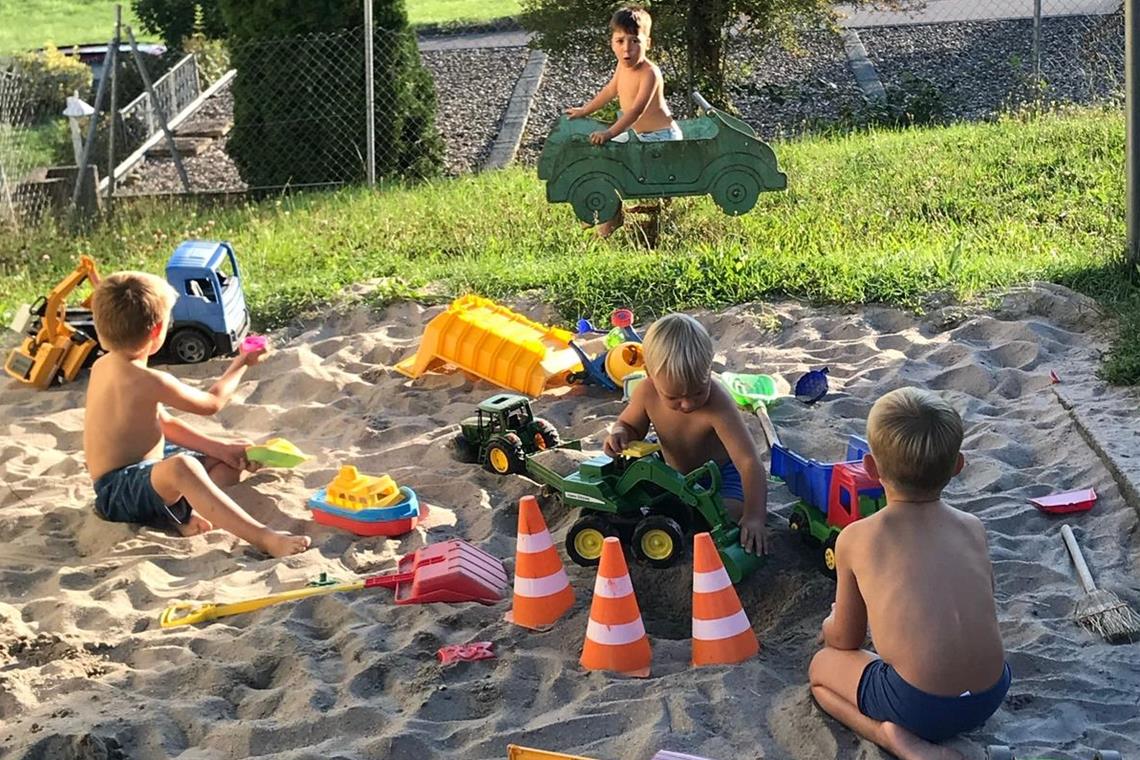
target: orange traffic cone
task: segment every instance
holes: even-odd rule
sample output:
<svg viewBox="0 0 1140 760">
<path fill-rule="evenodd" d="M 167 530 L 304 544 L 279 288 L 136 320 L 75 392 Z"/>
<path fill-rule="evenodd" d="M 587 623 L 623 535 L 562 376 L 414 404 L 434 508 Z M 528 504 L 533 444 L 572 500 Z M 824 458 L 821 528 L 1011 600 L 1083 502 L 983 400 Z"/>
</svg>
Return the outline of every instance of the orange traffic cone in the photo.
<svg viewBox="0 0 1140 760">
<path fill-rule="evenodd" d="M 551 626 L 573 605 L 575 598 L 561 559 L 553 543 L 535 497 L 525 496 L 519 500 L 519 510 L 513 603 L 506 616 L 507 620 L 523 627 L 539 630 Z"/>
<path fill-rule="evenodd" d="M 692 664 L 696 666 L 739 663 L 755 655 L 759 650 L 759 643 L 709 533 L 705 532 L 694 536 L 692 619 Z"/>
<path fill-rule="evenodd" d="M 650 671 L 651 652 L 619 539 L 615 537 L 606 537 L 603 545 L 583 651 L 580 662 L 587 670 L 607 670 L 640 677 L 648 676 Z"/>
</svg>

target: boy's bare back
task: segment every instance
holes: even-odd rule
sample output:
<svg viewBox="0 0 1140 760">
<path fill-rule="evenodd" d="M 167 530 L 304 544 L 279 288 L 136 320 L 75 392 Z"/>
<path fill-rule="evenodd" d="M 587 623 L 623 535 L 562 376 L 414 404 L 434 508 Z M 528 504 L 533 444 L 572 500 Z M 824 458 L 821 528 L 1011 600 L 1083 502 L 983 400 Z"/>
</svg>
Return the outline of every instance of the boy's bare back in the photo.
<svg viewBox="0 0 1140 760">
<path fill-rule="evenodd" d="M 163 459 L 163 434 L 159 417 L 159 404 L 156 391 L 163 385 L 158 372 L 140 365 L 112 352 L 97 360 L 92 367 L 87 391 L 84 433 L 84 447 L 88 469 L 93 481 L 113 470 L 147 459 Z"/>
<path fill-rule="evenodd" d="M 1004 654 L 996 619 L 992 572 L 983 525 L 977 518 L 939 502 L 924 505 L 896 504 L 849 526 L 840 534 L 837 552 L 842 560 L 836 598 L 837 614 L 861 595 L 877 652 L 910 685 L 934 695 L 957 696 L 967 691 L 978 693 L 992 687 L 1003 669 Z"/>
</svg>

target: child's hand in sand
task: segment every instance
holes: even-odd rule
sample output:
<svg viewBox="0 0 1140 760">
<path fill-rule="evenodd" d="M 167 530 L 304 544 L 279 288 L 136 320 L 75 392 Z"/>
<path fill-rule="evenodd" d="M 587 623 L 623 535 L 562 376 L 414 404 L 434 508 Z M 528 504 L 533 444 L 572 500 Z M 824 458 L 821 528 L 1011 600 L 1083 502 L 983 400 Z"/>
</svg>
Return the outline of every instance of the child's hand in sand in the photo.
<svg viewBox="0 0 1140 760">
<path fill-rule="evenodd" d="M 743 516 L 740 522 L 740 543 L 746 552 L 761 555 L 767 554 L 768 546 L 768 540 L 766 524 L 766 511 L 762 510 L 757 513 L 747 514 Z"/>
<path fill-rule="evenodd" d="M 247 458 L 246 453 L 248 447 L 254 445 L 252 441 L 243 439 L 235 442 L 219 442 L 213 450 L 205 453 L 219 460 L 236 471 L 246 470 L 251 472 L 255 471 L 260 467 L 259 463 L 253 462 Z"/>
</svg>

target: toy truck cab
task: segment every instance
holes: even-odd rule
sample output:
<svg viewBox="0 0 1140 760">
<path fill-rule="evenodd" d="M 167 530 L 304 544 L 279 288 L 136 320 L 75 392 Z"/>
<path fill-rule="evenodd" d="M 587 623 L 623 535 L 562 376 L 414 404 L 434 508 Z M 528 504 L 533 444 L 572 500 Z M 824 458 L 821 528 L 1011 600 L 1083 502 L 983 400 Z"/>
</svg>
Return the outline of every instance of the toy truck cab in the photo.
<svg viewBox="0 0 1140 760">
<path fill-rule="evenodd" d="M 526 455 L 557 446 L 561 443 L 557 430 L 548 421 L 534 416 L 528 398 L 517 394 L 501 393 L 482 402 L 477 406 L 475 415 L 462 420 L 456 446 L 460 460 L 481 463 L 486 469 L 498 474 L 521 473 L 526 469 Z"/>
<path fill-rule="evenodd" d="M 590 144 L 589 135 L 607 126 L 595 120 L 561 118 L 545 143 L 538 164 L 538 178 L 545 180 L 548 202 L 570 202 L 578 219 L 587 224 L 606 222 L 616 216 L 623 198 L 656 198 L 711 194 L 717 205 L 728 215 L 742 215 L 753 208 L 761 192 L 783 190 L 787 185 L 786 175 L 779 170 L 776 156 L 748 124 L 708 104 L 697 92 L 692 95 L 704 113 L 698 118 L 678 121 L 685 139 L 665 142 L 642 142 L 631 128 L 625 141 L 610 141 L 600 147 Z"/>
<path fill-rule="evenodd" d="M 234 353 L 248 332 L 250 321 L 243 290 L 240 270 L 231 246 L 226 242 L 192 240 L 181 243 L 168 260 L 165 277 L 180 296 L 173 310 L 172 323 L 164 350 L 170 356 L 184 363 L 202 362 L 216 355 L 226 355 Z"/>
</svg>

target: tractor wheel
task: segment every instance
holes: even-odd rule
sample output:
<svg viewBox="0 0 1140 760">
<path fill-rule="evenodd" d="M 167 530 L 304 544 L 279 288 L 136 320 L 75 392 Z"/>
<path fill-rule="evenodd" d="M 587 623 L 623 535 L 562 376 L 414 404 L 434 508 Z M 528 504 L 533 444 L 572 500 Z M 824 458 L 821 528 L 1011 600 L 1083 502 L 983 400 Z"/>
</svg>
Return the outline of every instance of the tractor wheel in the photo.
<svg viewBox="0 0 1140 760">
<path fill-rule="evenodd" d="M 174 333 L 170 340 L 170 352 L 180 362 L 190 364 L 199 363 L 207 360 L 212 356 L 214 347 L 205 334 L 195 328 L 183 328 Z"/>
<path fill-rule="evenodd" d="M 751 172 L 741 169 L 729 169 L 717 177 L 712 187 L 711 191 L 714 202 L 727 214 L 731 216 L 738 216 L 746 213 L 754 207 L 758 199 L 760 191 L 759 183 Z"/>
<path fill-rule="evenodd" d="M 556 428 L 547 420 L 540 418 L 536 418 L 534 422 L 534 435 L 533 442 L 535 450 L 544 450 L 558 446 L 561 443 L 559 434 Z"/>
<path fill-rule="evenodd" d="M 572 206 L 579 220 L 589 225 L 603 223 L 611 220 L 617 215 L 621 207 L 621 199 L 617 189 L 610 179 L 602 175 L 590 175 L 578 181 L 570 190 L 570 198 Z"/>
<path fill-rule="evenodd" d="M 986 760 L 1014 760 L 1014 756 L 1010 747 L 1002 745 L 988 745 L 986 752 Z"/>
<path fill-rule="evenodd" d="M 650 515 L 639 522 L 633 533 L 631 547 L 635 558 L 656 568 L 666 568 L 675 564 L 684 555 L 684 533 L 676 521 L 662 515 Z"/>
<path fill-rule="evenodd" d="M 605 538 L 616 535 L 615 531 L 605 518 L 595 514 L 582 516 L 568 531 L 565 541 L 565 547 L 568 555 L 572 561 L 581 566 L 587 567 L 598 566 Z"/>
<path fill-rule="evenodd" d="M 798 534 L 803 543 L 808 543 L 811 539 L 810 522 L 802 510 L 798 506 L 793 508 L 792 513 L 788 519 L 788 524 L 789 530 L 793 533 Z"/>
<path fill-rule="evenodd" d="M 821 555 L 822 561 L 822 568 L 825 574 L 834 580 L 837 576 L 836 569 L 836 555 L 835 551 L 836 541 L 838 534 L 836 533 L 829 536 L 823 544 Z"/>
<path fill-rule="evenodd" d="M 462 433 L 458 433 L 453 440 L 453 445 L 456 457 L 458 461 L 469 464 L 477 462 L 478 452 Z"/>
<path fill-rule="evenodd" d="M 524 472 L 525 466 L 525 453 L 520 439 L 515 434 L 510 434 L 497 438 L 488 444 L 485 465 L 488 470 L 501 475 Z"/>
</svg>

